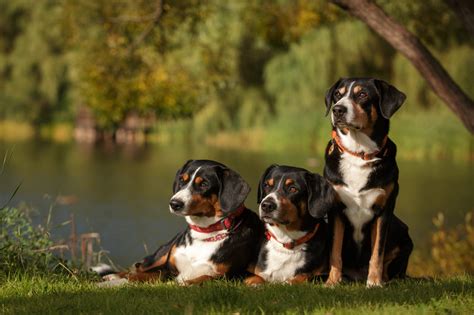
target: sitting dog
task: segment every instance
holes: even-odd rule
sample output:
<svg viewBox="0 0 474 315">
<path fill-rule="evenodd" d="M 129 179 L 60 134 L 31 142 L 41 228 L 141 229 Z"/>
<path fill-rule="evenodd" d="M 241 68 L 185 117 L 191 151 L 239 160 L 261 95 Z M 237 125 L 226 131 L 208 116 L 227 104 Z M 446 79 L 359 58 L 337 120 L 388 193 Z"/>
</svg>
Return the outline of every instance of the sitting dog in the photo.
<svg viewBox="0 0 474 315">
<path fill-rule="evenodd" d="M 254 260 L 257 254 L 257 240 L 264 232 L 263 224 L 255 213 L 245 207 L 244 202 L 251 189 L 239 174 L 220 163 L 208 160 L 190 160 L 177 172 L 173 187 L 173 195 L 170 201 L 169 206 L 171 213 L 184 217 L 188 224 L 186 229 L 160 248 L 153 254 L 136 264 L 133 271 L 119 274 L 115 276 L 133 281 L 142 281 L 175 278 L 178 283 L 185 285 L 198 284 L 204 281 L 224 276 L 230 278 L 238 276 L 244 276 L 250 262 Z"/>
<path fill-rule="evenodd" d="M 265 172 L 261 178 L 258 192 L 259 214 L 261 219 L 265 222 L 266 230 L 260 241 L 260 250 L 256 264 L 249 271 L 255 275 L 249 277 L 244 281 L 249 285 L 257 285 L 266 282 L 284 282 L 292 284 L 306 281 L 327 273 L 329 251 L 328 236 L 328 229 L 324 217 L 334 204 L 336 193 L 328 182 L 321 176 L 300 168 L 285 166 L 272 165 Z"/>
<path fill-rule="evenodd" d="M 383 81 L 369 78 L 346 78 L 338 81 L 328 90 L 325 101 L 327 110 L 326 115 L 330 112 L 333 129 L 332 139 L 326 148 L 324 176 L 334 187 L 345 207 L 329 218 L 333 231 L 333 238 L 330 259 L 330 273 L 326 284 L 333 285 L 341 281 L 344 267 L 344 273 L 366 277 L 367 286 L 381 286 L 383 282 L 393 278 L 400 278 L 405 276 L 409 257 L 412 250 L 413 244 L 408 234 L 408 227 L 393 214 L 399 189 L 398 180 L 398 169 L 396 161 L 396 146 L 388 137 L 390 117 L 399 109 L 405 99 L 405 95 L 394 87 Z"/>
</svg>

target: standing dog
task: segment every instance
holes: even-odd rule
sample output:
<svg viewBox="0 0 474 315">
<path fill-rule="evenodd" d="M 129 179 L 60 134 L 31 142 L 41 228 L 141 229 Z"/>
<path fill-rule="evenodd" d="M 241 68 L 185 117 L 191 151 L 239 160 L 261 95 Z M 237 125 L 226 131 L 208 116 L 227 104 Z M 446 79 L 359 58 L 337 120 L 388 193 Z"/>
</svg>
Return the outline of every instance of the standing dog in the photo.
<svg viewBox="0 0 474 315">
<path fill-rule="evenodd" d="M 255 275 L 246 279 L 247 285 L 256 285 L 265 282 L 276 282 L 299 283 L 327 273 L 329 250 L 327 224 L 323 218 L 333 205 L 336 195 L 330 184 L 322 177 L 300 168 L 285 166 L 272 165 L 265 172 L 260 181 L 258 193 L 259 213 L 261 219 L 265 222 L 266 232 L 262 237 L 260 244 L 260 252 L 255 267 L 250 271 Z"/>
<path fill-rule="evenodd" d="M 264 232 L 263 225 L 256 214 L 244 206 L 244 202 L 251 189 L 239 174 L 220 163 L 208 160 L 189 160 L 182 168 L 177 171 L 173 186 L 173 195 L 169 204 L 170 212 L 176 215 L 184 217 L 188 224 L 185 230 L 177 235 L 166 244 L 162 246 L 154 253 L 135 265 L 135 269 L 131 272 L 118 274 L 119 277 L 134 281 L 174 278 L 181 284 L 187 285 L 200 283 L 204 281 L 224 276 L 228 277 L 241 276 L 245 274 L 250 262 L 255 260 L 257 253 L 257 240 Z"/>
<path fill-rule="evenodd" d="M 348 78 L 337 81 L 327 92 L 325 101 L 327 110 L 326 115 L 330 112 L 333 127 L 332 139 L 326 148 L 324 176 L 332 184 L 346 208 L 331 217 L 331 223 L 333 230 L 333 239 L 330 260 L 330 273 L 326 284 L 333 285 L 341 281 L 343 271 L 348 274 L 352 272 L 366 276 L 368 286 L 381 286 L 383 282 L 393 278 L 405 276 L 408 261 L 413 245 L 406 225 L 393 215 L 397 195 L 399 190 L 398 181 L 398 169 L 396 161 L 396 146 L 388 137 L 390 117 L 399 109 L 405 99 L 405 95 L 394 87 L 383 81 L 369 78 Z"/>
</svg>

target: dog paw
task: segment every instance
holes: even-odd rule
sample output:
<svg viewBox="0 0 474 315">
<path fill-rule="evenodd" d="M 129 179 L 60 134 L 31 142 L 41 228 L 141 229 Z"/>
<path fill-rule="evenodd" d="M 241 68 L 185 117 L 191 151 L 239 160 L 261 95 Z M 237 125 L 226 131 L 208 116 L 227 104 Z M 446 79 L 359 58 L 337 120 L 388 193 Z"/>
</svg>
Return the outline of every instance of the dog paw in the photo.
<svg viewBox="0 0 474 315">
<path fill-rule="evenodd" d="M 374 280 L 368 279 L 366 285 L 367 288 L 372 288 L 383 287 L 382 281 L 378 280 Z"/>
<path fill-rule="evenodd" d="M 334 275 L 335 274 L 331 275 L 330 273 L 328 280 L 327 278 L 325 285 L 324 286 L 328 288 L 333 288 L 335 287 L 342 282 L 342 275 L 338 274 Z"/>
</svg>

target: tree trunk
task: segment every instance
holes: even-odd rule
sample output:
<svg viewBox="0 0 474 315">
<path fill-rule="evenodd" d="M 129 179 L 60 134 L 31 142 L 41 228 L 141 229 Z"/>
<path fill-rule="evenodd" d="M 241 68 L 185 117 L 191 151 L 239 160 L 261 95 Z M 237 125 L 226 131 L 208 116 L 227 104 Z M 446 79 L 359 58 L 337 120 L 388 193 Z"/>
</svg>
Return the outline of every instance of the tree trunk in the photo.
<svg viewBox="0 0 474 315">
<path fill-rule="evenodd" d="M 461 89 L 454 81 L 443 67 L 438 61 L 420 41 L 418 38 L 411 33 L 404 27 L 389 16 L 377 5 L 369 0 L 330 0 L 332 2 L 361 20 L 407 58 L 415 67 L 426 80 L 432 89 L 458 117 L 472 134 L 474 133 L 474 103 Z"/>
</svg>

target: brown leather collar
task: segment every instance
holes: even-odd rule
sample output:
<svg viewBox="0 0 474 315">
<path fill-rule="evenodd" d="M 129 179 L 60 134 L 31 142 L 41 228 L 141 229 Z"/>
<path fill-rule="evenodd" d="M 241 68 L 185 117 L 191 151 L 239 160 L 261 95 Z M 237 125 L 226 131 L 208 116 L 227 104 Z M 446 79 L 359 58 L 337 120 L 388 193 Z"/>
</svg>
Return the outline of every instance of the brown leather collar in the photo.
<svg viewBox="0 0 474 315">
<path fill-rule="evenodd" d="M 341 153 L 345 152 L 349 154 L 360 158 L 364 160 L 371 160 L 378 156 L 381 152 L 385 149 L 383 156 L 385 156 L 388 150 L 385 147 L 387 143 L 388 139 L 388 136 L 385 136 L 382 142 L 381 148 L 378 150 L 371 153 L 366 153 L 362 151 L 360 152 L 356 152 L 349 150 L 342 145 L 339 135 L 338 135 L 336 130 L 333 130 L 332 133 L 333 145 L 335 144 L 338 149 Z"/>
<path fill-rule="evenodd" d="M 282 244 L 283 247 L 287 249 L 292 249 L 295 247 L 305 243 L 309 241 L 316 233 L 319 227 L 319 223 L 314 227 L 316 228 L 312 231 L 306 234 L 300 238 L 296 240 L 290 241 L 292 242 L 283 243 L 279 241 L 278 240 L 273 233 L 272 233 L 268 230 L 265 231 L 267 240 L 270 240 L 271 238 L 275 239 L 278 243 Z"/>
</svg>

